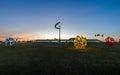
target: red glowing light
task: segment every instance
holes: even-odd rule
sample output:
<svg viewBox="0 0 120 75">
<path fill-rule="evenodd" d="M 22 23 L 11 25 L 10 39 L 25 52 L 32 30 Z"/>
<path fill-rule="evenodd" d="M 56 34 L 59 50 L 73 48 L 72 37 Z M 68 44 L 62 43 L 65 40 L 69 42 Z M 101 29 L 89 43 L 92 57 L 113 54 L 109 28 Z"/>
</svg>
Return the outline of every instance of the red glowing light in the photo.
<svg viewBox="0 0 120 75">
<path fill-rule="evenodd" d="M 115 42 L 114 38 L 111 37 L 107 37 L 105 40 L 108 45 L 113 46 Z"/>
</svg>

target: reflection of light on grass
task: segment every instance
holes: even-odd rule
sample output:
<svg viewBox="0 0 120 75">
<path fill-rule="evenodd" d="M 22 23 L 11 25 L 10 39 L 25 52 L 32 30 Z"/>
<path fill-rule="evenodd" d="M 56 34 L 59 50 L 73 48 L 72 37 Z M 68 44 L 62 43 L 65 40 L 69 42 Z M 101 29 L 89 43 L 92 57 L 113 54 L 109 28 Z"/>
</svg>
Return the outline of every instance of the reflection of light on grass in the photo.
<svg viewBox="0 0 120 75">
<path fill-rule="evenodd" d="M 77 49 L 85 49 L 86 45 L 87 45 L 87 41 L 86 38 L 85 38 L 81 36 L 78 36 L 74 39 L 73 44 L 74 42 L 74 47 Z"/>
<path fill-rule="evenodd" d="M 87 52 L 95 49 L 91 48 L 90 46 L 89 48 L 79 49 L 72 47 L 74 48 L 67 48 L 70 50 L 78 51 L 83 52 Z"/>
</svg>

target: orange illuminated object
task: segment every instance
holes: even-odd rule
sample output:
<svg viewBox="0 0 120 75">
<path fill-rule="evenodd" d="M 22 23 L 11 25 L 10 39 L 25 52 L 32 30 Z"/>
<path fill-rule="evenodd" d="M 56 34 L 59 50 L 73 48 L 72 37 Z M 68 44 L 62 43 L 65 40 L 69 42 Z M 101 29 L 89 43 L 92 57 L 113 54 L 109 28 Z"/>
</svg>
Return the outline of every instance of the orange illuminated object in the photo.
<svg viewBox="0 0 120 75">
<path fill-rule="evenodd" d="M 73 44 L 74 42 L 74 47 L 78 49 L 84 49 L 86 47 L 87 43 L 86 37 L 85 39 L 83 36 L 78 36 L 74 39 Z"/>
</svg>

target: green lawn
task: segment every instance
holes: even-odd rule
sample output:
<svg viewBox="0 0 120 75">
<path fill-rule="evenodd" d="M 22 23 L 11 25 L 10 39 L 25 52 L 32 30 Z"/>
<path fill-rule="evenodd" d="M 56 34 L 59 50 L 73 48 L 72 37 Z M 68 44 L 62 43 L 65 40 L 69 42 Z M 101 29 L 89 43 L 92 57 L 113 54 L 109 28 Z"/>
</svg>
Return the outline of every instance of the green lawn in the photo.
<svg viewBox="0 0 120 75">
<path fill-rule="evenodd" d="M 21 44 L 16 44 L 12 46 L 8 46 L 2 45 L 0 43 L 0 75 L 40 75 L 116 75 L 120 70 L 120 43 L 116 43 L 115 45 L 111 47 L 103 43 L 96 44 L 90 43 L 89 42 L 86 48 L 87 49 L 82 50 L 78 49 L 80 50 L 74 48 L 72 43 L 64 43 L 60 44 L 50 43 L 25 43 Z"/>
</svg>

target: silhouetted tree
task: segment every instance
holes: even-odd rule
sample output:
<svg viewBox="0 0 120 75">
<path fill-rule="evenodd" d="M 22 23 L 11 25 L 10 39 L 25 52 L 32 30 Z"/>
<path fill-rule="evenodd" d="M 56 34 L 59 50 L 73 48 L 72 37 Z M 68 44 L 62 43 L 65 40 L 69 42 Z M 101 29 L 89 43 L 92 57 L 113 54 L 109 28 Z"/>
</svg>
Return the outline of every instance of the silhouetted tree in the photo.
<svg viewBox="0 0 120 75">
<path fill-rule="evenodd" d="M 97 34 L 97 36 L 100 36 L 100 34 Z"/>
<path fill-rule="evenodd" d="M 96 38 L 96 33 L 95 36 Z"/>
<path fill-rule="evenodd" d="M 103 33 L 101 36 L 102 37 L 104 37 Z"/>
</svg>

